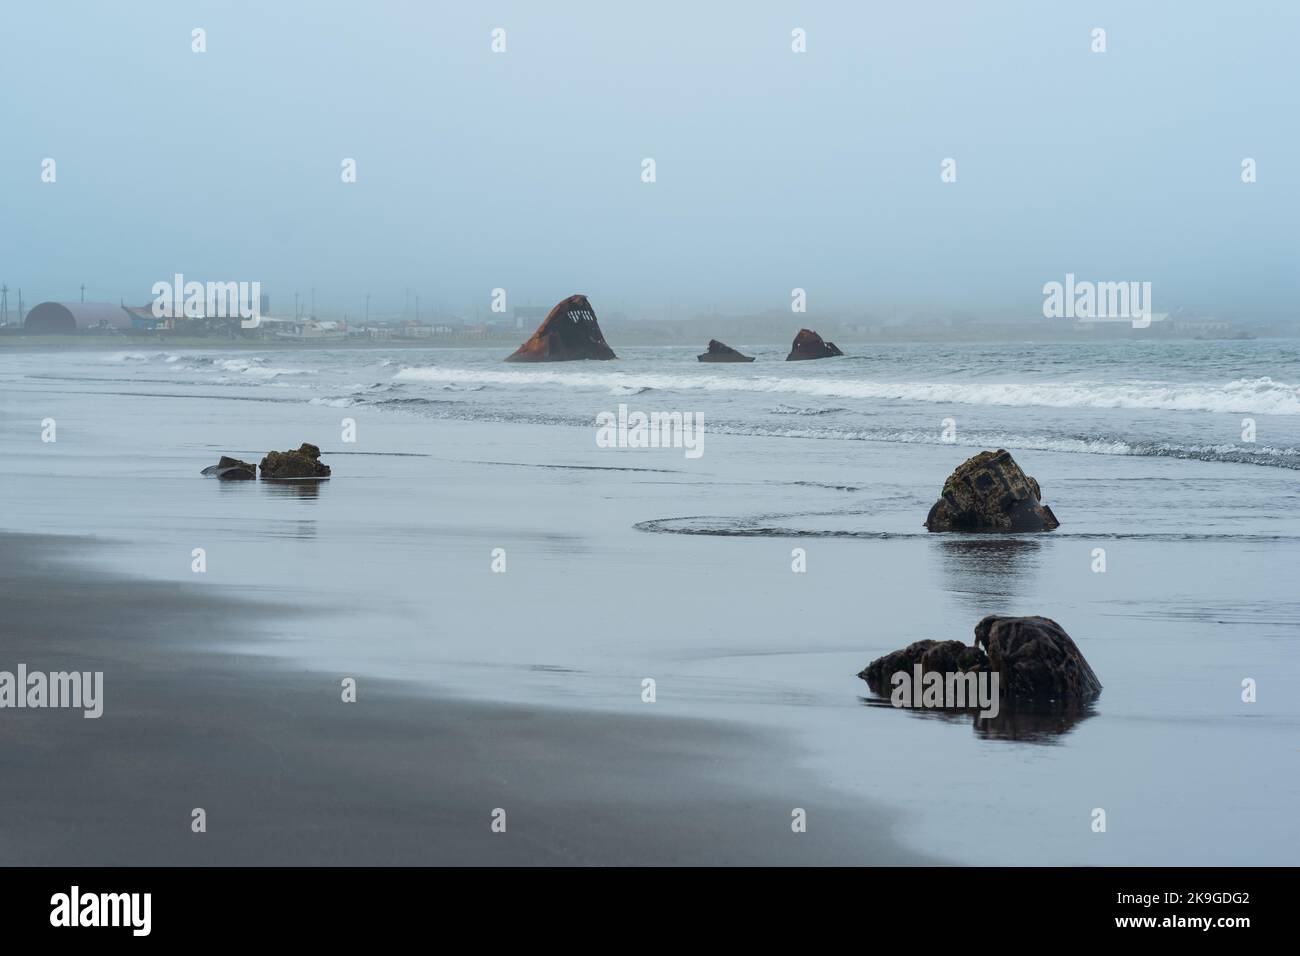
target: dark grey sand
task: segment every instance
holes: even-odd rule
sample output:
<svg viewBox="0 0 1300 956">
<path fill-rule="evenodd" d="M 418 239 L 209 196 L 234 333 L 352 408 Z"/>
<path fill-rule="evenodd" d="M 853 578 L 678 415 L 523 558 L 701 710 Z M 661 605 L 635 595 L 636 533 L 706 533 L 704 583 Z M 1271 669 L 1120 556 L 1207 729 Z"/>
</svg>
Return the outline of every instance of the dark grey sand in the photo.
<svg viewBox="0 0 1300 956">
<path fill-rule="evenodd" d="M 295 612 L 187 586 L 112 576 L 83 567 L 76 559 L 111 542 L 0 533 L 0 670 L 103 670 L 104 714 L 95 720 L 72 710 L 0 710 L 0 863 L 7 865 L 696 864 L 898 864 L 934 862 L 902 850 L 890 839 L 891 820 L 875 808 L 847 800 L 801 771 L 793 747 L 723 723 L 492 705 L 429 698 L 399 684 L 362 678 L 356 704 L 340 701 L 340 675 L 291 669 L 271 659 L 195 650 L 268 617 Z M 808 832 L 791 832 L 791 810 L 798 805 L 808 813 Z M 207 810 L 207 833 L 191 833 L 191 810 Z M 491 832 L 492 811 L 506 809 L 507 833 Z"/>
</svg>

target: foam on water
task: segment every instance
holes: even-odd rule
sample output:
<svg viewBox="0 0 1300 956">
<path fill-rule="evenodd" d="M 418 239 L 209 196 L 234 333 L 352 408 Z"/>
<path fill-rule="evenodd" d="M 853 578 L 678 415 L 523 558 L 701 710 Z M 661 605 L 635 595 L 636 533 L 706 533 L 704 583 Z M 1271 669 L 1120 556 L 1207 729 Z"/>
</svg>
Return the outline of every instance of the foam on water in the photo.
<svg viewBox="0 0 1300 956">
<path fill-rule="evenodd" d="M 337 409 L 370 404 L 385 414 L 592 428 L 597 414 L 625 403 L 643 411 L 699 412 L 713 435 L 925 445 L 943 444 L 949 418 L 955 421 L 958 450 L 1004 447 L 1010 450 L 1206 461 L 1300 470 L 1300 384 L 1300 348 L 1285 342 L 1034 345 L 1015 343 L 978 346 L 864 346 L 854 359 L 785 365 L 782 350 L 758 347 L 759 362 L 743 366 L 699 366 L 691 349 L 622 348 L 617 362 L 581 362 L 535 367 L 504 366 L 502 349 L 313 349 L 123 351 L 105 355 L 63 354 L 45 371 L 27 370 L 93 389 L 114 381 L 126 389 L 160 385 L 209 386 L 235 400 L 269 396 Z"/>
<path fill-rule="evenodd" d="M 265 359 L 258 357 L 253 358 L 220 360 L 215 363 L 216 367 L 229 372 L 233 372 L 257 378 L 269 379 L 284 375 L 306 375 L 313 374 L 313 370 L 297 368 L 273 367 L 264 365 Z"/>
<path fill-rule="evenodd" d="M 751 377 L 619 372 L 573 372 L 553 370 L 487 370 L 440 367 L 403 367 L 394 376 L 395 381 L 478 383 L 525 386 L 546 385 L 605 389 L 614 394 L 632 394 L 644 390 L 754 392 L 841 398 L 1015 407 L 1083 408 L 1221 412 L 1269 415 L 1300 415 L 1300 386 L 1274 381 L 1269 377 L 1244 378 L 1222 384 L 1139 382 L 1114 383 L 1099 381 L 1051 382 L 900 382 L 755 376 Z"/>
</svg>

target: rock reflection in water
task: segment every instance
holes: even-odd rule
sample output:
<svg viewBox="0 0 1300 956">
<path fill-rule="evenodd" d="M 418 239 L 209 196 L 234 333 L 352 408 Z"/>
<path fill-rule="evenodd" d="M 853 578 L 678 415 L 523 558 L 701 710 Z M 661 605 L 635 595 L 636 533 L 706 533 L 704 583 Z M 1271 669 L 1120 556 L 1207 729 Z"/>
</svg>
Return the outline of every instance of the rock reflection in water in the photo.
<svg viewBox="0 0 1300 956">
<path fill-rule="evenodd" d="M 1083 702 L 1010 703 L 1004 700 L 996 716 L 982 717 L 978 708 L 955 708 L 894 707 L 889 700 L 880 698 L 860 698 L 866 706 L 905 711 L 914 717 L 939 720 L 950 723 L 971 723 L 975 734 L 983 738 L 1025 742 L 1051 743 L 1073 730 L 1076 725 L 1095 715 L 1095 701 Z"/>
<path fill-rule="evenodd" d="M 324 487 L 329 482 L 324 479 L 297 479 L 295 480 L 262 480 L 260 485 L 274 495 L 310 499 L 319 498 Z"/>
<path fill-rule="evenodd" d="M 1012 604 L 1026 589 L 1036 571 L 1036 559 L 1043 546 L 1042 537 L 944 538 L 933 541 L 940 553 L 946 589 L 958 595 L 963 602 L 982 616 L 988 613 L 1012 613 Z"/>
</svg>

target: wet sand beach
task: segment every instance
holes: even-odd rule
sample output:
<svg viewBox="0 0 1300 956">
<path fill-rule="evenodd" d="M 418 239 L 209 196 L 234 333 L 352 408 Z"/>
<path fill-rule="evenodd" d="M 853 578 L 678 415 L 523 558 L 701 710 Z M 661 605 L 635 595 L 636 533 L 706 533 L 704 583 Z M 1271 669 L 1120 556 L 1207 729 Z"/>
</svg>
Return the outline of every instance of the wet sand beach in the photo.
<svg viewBox="0 0 1300 956">
<path fill-rule="evenodd" d="M 1293 593 L 1300 538 L 1288 386 L 1189 384 L 1019 384 L 1028 406 L 979 405 L 1005 393 L 994 383 L 961 384 L 963 404 L 875 397 L 890 362 L 869 357 L 784 366 L 774 345 L 734 375 L 696 364 L 690 351 L 631 350 L 612 368 L 509 370 L 495 352 L 357 353 L 38 355 L 0 360 L 0 528 L 63 541 L 54 557 L 12 559 L 14 604 L 0 667 L 90 668 L 80 653 L 126 668 L 106 675 L 104 718 L 55 711 L 4 711 L 0 761 L 14 770 L 0 846 L 70 864 L 98 845 L 102 860 L 168 861 L 193 852 L 188 811 L 202 805 L 210 816 L 203 861 L 870 862 L 939 860 L 973 864 L 1287 864 L 1300 844 L 1297 753 L 1300 608 Z M 875 700 L 856 674 L 873 659 L 919 639 L 971 640 L 975 623 L 988 613 L 1051 616 L 1073 637 L 1105 688 L 1089 707 L 1039 720 L 902 713 Z M 929 535 L 920 525 L 952 467 L 981 448 L 983 436 L 1002 437 L 1062 523 L 1049 535 Z M 597 447 L 594 416 L 621 403 L 648 410 L 703 410 L 707 429 L 700 459 L 676 450 Z M 214 481 L 198 473 L 224 453 L 248 460 L 307 441 L 318 444 L 334 476 L 317 485 Z M 1240 412 L 1163 409 L 1189 401 L 1231 410 L 1246 391 L 1273 401 L 1257 446 L 1216 444 L 1192 459 L 1194 440 L 1240 427 Z M 1230 375 L 1257 375 L 1274 353 L 1241 346 Z M 511 844 L 480 847 L 495 807 L 505 807 Z M 42 663 L 33 642 L 76 640 L 63 659 Z M 934 430 L 892 440 L 885 426 L 911 417 Z M 937 440 L 943 412 L 958 418 L 958 443 Z M 1080 398 L 1152 407 L 1049 407 Z M 358 703 L 340 703 L 340 679 L 358 679 Z M 808 833 L 790 833 L 793 808 L 808 810 Z M 1109 832 L 1092 832 L 1093 809 L 1108 811 Z M 44 420 L 57 422 L 57 442 L 41 441 Z M 1133 365 L 1151 377 L 1162 353 Z M 1257 682 L 1257 700 L 1242 701 L 1244 679 Z M 1093 362 L 1085 349 L 1056 360 Z"/>
<path fill-rule="evenodd" d="M 795 768 L 790 744 L 719 722 L 581 713 L 552 708 L 446 701 L 391 680 L 360 679 L 356 703 L 342 703 L 338 675 L 194 648 L 193 638 L 219 639 L 256 632 L 264 618 L 293 619 L 293 608 L 251 602 L 190 587 L 87 571 L 75 555 L 112 547 L 111 542 L 0 533 L 0 603 L 4 608 L 3 663 L 26 662 L 30 669 L 104 671 L 104 714 L 91 720 L 74 710 L 14 710 L 3 713 L 0 859 L 5 865 L 718 864 L 912 864 L 927 860 L 894 844 L 887 811 L 827 793 Z M 791 798 L 804 796 L 813 821 L 836 820 L 796 836 L 790 829 Z M 191 833 L 191 811 L 206 810 L 207 832 Z M 506 832 L 490 830 L 496 808 L 506 810 Z"/>
</svg>

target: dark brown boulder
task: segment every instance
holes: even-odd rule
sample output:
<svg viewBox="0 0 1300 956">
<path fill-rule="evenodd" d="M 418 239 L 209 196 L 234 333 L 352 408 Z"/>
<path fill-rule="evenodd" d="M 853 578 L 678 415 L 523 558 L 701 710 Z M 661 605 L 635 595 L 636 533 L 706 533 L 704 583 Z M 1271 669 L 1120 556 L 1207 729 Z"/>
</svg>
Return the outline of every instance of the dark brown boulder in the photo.
<svg viewBox="0 0 1300 956">
<path fill-rule="evenodd" d="M 203 469 L 201 474 L 223 480 L 254 480 L 257 476 L 257 466 L 251 463 L 222 455 L 217 464 Z"/>
<path fill-rule="evenodd" d="M 699 362 L 723 363 L 728 362 L 754 362 L 754 357 L 744 355 L 736 350 L 715 339 L 711 339 L 708 344 L 706 352 L 697 356 Z"/>
<path fill-rule="evenodd" d="M 585 295 L 573 295 L 557 304 L 530 338 L 505 360 L 511 362 L 539 362 L 581 360 L 585 359 L 608 360 L 617 358 L 601 333 L 595 313 Z"/>
<path fill-rule="evenodd" d="M 824 341 L 817 332 L 807 329 L 801 329 L 793 341 L 791 350 L 787 357 L 786 361 L 818 359 L 839 356 L 843 355 L 842 351 L 832 343 Z"/>
<path fill-rule="evenodd" d="M 979 647 L 965 645 L 955 640 L 943 641 L 923 640 L 914 643 L 903 649 L 886 655 L 872 662 L 857 675 L 867 683 L 873 693 L 883 696 L 890 696 L 892 675 L 901 671 L 911 676 L 916 665 L 921 664 L 923 674 L 934 671 L 944 674 L 988 670 L 988 659 Z"/>
<path fill-rule="evenodd" d="M 1098 696 L 1102 688 L 1101 683 L 1069 635 L 1055 621 L 1041 616 L 1017 617 L 990 615 L 980 621 L 975 630 L 976 646 L 984 648 L 991 670 L 1000 674 L 1001 694 L 1010 699 L 1085 700 Z"/>
<path fill-rule="evenodd" d="M 945 482 L 939 499 L 932 507 L 923 526 L 932 532 L 1026 532 L 1051 531 L 1060 525 L 1049 507 L 1041 504 L 1038 482 L 1025 474 L 1006 450 L 980 452 L 960 465 Z"/>
<path fill-rule="evenodd" d="M 858 674 L 875 694 L 888 697 L 892 691 L 892 675 L 901 671 L 912 677 L 916 664 L 922 667 L 922 675 L 935 672 L 945 675 L 972 672 L 998 673 L 999 697 L 1010 702 L 1077 703 L 1090 701 L 1100 693 L 1102 685 L 1074 642 L 1056 622 L 1041 616 L 1015 617 L 988 615 L 975 627 L 975 643 L 972 647 L 955 640 L 943 641 L 923 640 L 876 659 Z"/>
<path fill-rule="evenodd" d="M 330 477 L 331 471 L 330 467 L 320 462 L 320 449 L 315 445 L 304 443 L 296 450 L 281 452 L 271 451 L 260 462 L 261 478 L 269 480 L 321 479 Z"/>
</svg>

